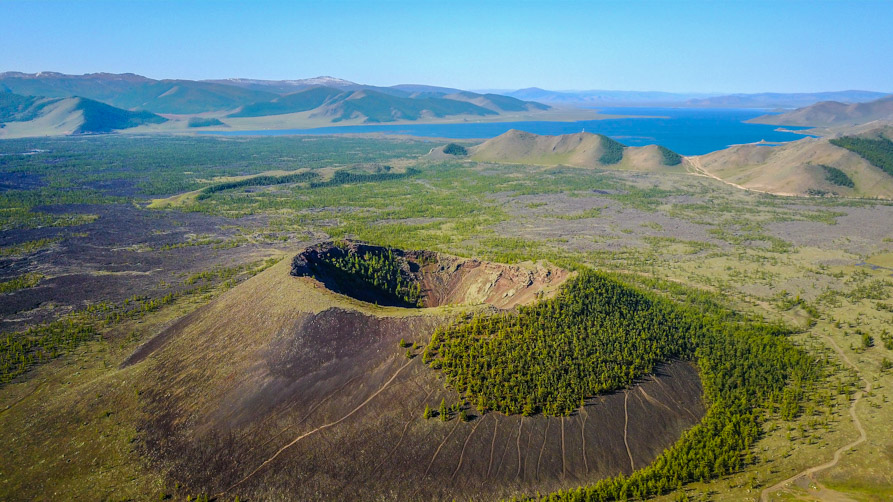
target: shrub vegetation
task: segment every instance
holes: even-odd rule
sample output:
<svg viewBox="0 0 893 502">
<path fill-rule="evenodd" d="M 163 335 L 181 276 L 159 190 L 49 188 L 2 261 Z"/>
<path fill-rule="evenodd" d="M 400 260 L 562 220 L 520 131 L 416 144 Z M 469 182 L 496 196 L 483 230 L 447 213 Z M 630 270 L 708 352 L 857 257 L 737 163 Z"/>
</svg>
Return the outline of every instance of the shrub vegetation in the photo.
<svg viewBox="0 0 893 502">
<path fill-rule="evenodd" d="M 494 410 L 509 414 L 529 415 L 540 412 L 555 416 L 566 415 L 579 408 L 586 397 L 628 386 L 636 378 L 652 372 L 657 363 L 675 357 L 688 357 L 692 353 L 695 324 L 682 318 L 678 311 L 594 272 L 583 272 L 562 290 L 556 298 L 521 308 L 519 312 L 492 316 L 479 315 L 464 323 L 436 331 L 427 349 L 425 359 L 443 371 L 452 386 L 465 392 L 466 398 L 477 405 L 480 411 Z"/>
<path fill-rule="evenodd" d="M 629 385 L 636 378 L 652 371 L 655 365 L 670 358 L 689 358 L 700 366 L 707 412 L 704 418 L 649 466 L 628 476 L 621 475 L 587 486 L 546 496 L 547 501 L 620 500 L 649 497 L 675 490 L 684 483 L 731 474 L 752 461 L 751 448 L 760 435 L 760 424 L 768 409 L 778 413 L 781 418 L 792 419 L 801 414 L 800 402 L 807 387 L 820 377 L 822 365 L 790 342 L 784 327 L 741 318 L 700 293 L 676 291 L 680 303 L 630 286 L 604 274 L 585 270 L 567 284 L 556 297 L 519 310 L 516 314 L 474 317 L 436 332 L 425 351 L 424 360 L 443 371 L 448 382 L 483 412 L 489 409 L 507 413 L 567 415 L 595 394 Z"/>
<path fill-rule="evenodd" d="M 662 163 L 667 166 L 675 166 L 681 164 L 682 158 L 679 154 L 665 147 L 658 145 L 658 148 L 662 156 Z"/>
<path fill-rule="evenodd" d="M 28 273 L 0 283 L 0 294 L 14 292 L 19 290 L 33 287 L 37 285 L 44 276 L 36 273 Z"/>
<path fill-rule="evenodd" d="M 893 176 L 893 141 L 886 138 L 875 139 L 845 136 L 840 138 L 832 139 L 829 141 L 833 145 L 847 149 L 859 155 L 873 165 Z"/>
<path fill-rule="evenodd" d="M 203 200 L 208 198 L 215 193 L 233 189 L 255 186 L 266 186 L 304 182 L 318 178 L 318 174 L 312 170 L 303 172 L 280 176 L 261 175 L 235 181 L 221 183 L 203 188 L 200 194 L 195 198 L 198 200 Z"/>
<path fill-rule="evenodd" d="M 346 253 L 341 257 L 331 257 L 326 262 L 332 269 L 345 275 L 353 281 L 359 281 L 371 288 L 386 296 L 394 298 L 405 304 L 413 306 L 422 306 L 422 297 L 420 285 L 414 282 L 403 269 L 400 262 L 395 256 L 392 249 L 388 248 L 386 253 L 366 252 L 362 254 L 356 253 Z M 405 342 L 401 342 L 401 347 L 407 346 Z"/>
<path fill-rule="evenodd" d="M 600 135 L 602 144 L 604 150 L 599 160 L 600 163 L 605 165 L 618 164 L 622 159 L 624 145 L 606 136 Z"/>
<path fill-rule="evenodd" d="M 827 181 L 835 185 L 851 188 L 855 186 L 853 181 L 846 173 L 839 169 L 831 166 L 821 165 L 825 172 L 825 177 Z"/>
<path fill-rule="evenodd" d="M 223 122 L 216 118 L 210 117 L 193 117 L 188 120 L 187 126 L 191 128 L 196 128 L 217 126 L 221 126 L 225 125 Z"/>
<path fill-rule="evenodd" d="M 468 153 L 466 148 L 462 146 L 455 143 L 449 143 L 444 147 L 443 152 L 446 154 L 457 156 L 464 156 Z"/>
</svg>

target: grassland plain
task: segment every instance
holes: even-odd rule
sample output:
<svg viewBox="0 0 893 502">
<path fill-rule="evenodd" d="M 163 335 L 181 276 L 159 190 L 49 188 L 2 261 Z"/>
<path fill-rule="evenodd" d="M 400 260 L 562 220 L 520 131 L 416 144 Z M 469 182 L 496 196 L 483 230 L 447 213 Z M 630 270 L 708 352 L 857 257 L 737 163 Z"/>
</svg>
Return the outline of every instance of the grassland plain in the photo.
<svg viewBox="0 0 893 502">
<path fill-rule="evenodd" d="M 793 342 L 836 363 L 827 383 L 803 398 L 801 415 L 791 422 L 769 414 L 750 463 L 737 474 L 686 486 L 666 496 L 716 500 L 757 500 L 768 487 L 767 498 L 884 500 L 893 497 L 893 442 L 888 433 L 893 372 L 881 368 L 893 354 L 887 343 L 893 319 L 891 267 L 893 205 L 878 200 L 783 197 L 743 191 L 709 178 L 680 173 L 638 173 L 606 170 L 418 160 L 433 146 L 426 142 L 330 138 L 262 138 L 247 140 L 200 138 L 87 138 L 4 142 L 0 164 L 5 180 L 16 181 L 0 194 L 3 223 L 2 283 L 31 273 L 45 276 L 34 286 L 4 293 L 3 330 L 17 330 L 104 302 L 120 305 L 134 292 L 143 301 L 162 298 L 175 288 L 187 289 L 188 277 L 220 264 L 233 265 L 300 249 L 303 243 L 348 236 L 406 249 L 427 249 L 506 262 L 540 259 L 570 266 L 586 265 L 622 273 L 631 284 L 650 276 L 710 291 L 734 309 L 796 326 Z M 133 349 L 176 319 L 209 300 L 208 293 L 182 296 L 136 318 L 125 317 L 100 327 L 100 338 L 75 347 L 66 355 L 35 366 L 13 382 L 0 387 L 0 437 L 8 440 L 11 462 L 2 467 L 2 498 L 154 498 L 168 493 L 183 498 L 189 491 L 155 472 L 138 454 L 140 401 L 132 369 L 118 369 Z M 141 209 L 153 198 L 168 197 L 220 183 L 226 177 L 303 169 L 353 172 L 372 174 L 384 164 L 403 169 L 411 164 L 418 171 L 409 177 L 320 186 L 305 183 L 247 186 L 213 192 L 203 199 L 188 198 L 174 210 Z M 98 284 L 75 295 L 50 295 L 76 269 Z M 775 484 L 834 459 L 834 452 L 860 438 L 860 425 L 866 440 L 840 451 L 838 463 L 775 488 Z M 83 240 L 103 237 L 101 254 Z M 123 234 L 115 220 L 131 214 Z"/>
</svg>

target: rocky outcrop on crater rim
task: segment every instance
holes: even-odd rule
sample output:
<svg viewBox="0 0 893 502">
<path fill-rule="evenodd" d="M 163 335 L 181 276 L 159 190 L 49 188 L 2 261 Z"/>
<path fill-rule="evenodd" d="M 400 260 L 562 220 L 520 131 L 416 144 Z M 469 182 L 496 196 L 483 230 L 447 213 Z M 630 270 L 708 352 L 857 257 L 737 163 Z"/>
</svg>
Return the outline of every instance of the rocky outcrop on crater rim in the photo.
<svg viewBox="0 0 893 502">
<path fill-rule="evenodd" d="M 329 266 L 333 259 L 340 259 L 350 255 L 385 255 L 390 253 L 398 265 L 405 281 L 418 285 L 421 293 L 423 307 L 435 307 L 460 304 L 465 305 L 488 304 L 501 309 L 509 309 L 552 294 L 571 275 L 568 271 L 541 263 L 525 263 L 509 265 L 453 256 L 426 250 L 409 251 L 372 245 L 357 241 L 348 240 L 339 243 L 325 242 L 307 248 L 293 258 L 291 275 L 299 277 L 312 277 L 332 291 L 363 301 L 383 305 L 404 306 L 369 287 L 360 280 L 346 277 Z"/>
</svg>

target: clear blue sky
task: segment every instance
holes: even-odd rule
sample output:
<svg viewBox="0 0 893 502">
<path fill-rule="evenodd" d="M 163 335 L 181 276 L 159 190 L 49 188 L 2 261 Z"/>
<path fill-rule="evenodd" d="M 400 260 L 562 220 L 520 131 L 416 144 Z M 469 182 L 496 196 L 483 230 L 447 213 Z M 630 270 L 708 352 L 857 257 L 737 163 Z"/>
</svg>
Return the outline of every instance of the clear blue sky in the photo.
<svg viewBox="0 0 893 502">
<path fill-rule="evenodd" d="M 474 2 L 322 1 L 164 1 L 115 0 L 20 1 L 0 0 L 0 71 L 133 72 L 156 78 L 234 78 L 289 79 L 329 75 L 369 84 L 423 83 L 473 89 L 539 87 L 554 89 L 602 89 L 716 92 L 789 92 L 855 89 L 893 91 L 893 1 L 615 1 L 540 1 Z"/>
</svg>

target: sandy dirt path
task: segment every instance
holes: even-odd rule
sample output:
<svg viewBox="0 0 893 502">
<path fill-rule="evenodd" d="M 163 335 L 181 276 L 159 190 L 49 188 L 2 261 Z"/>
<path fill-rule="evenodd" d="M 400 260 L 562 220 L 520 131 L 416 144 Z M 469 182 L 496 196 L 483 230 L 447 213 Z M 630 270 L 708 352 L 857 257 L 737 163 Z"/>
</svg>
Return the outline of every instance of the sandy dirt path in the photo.
<svg viewBox="0 0 893 502">
<path fill-rule="evenodd" d="M 633 459 L 628 441 L 628 420 L 629 422 L 628 413 L 628 389 L 624 393 L 624 412 L 625 416 L 624 429 L 624 442 L 629 459 L 632 472 L 634 472 L 635 468 Z"/>
<path fill-rule="evenodd" d="M 786 489 L 790 485 L 802 477 L 809 477 L 811 482 L 820 489 L 810 495 L 818 500 L 823 500 L 836 502 L 854 500 L 843 494 L 827 488 L 816 481 L 814 475 L 819 472 L 829 469 L 837 465 L 843 453 L 847 452 L 867 440 L 867 434 L 856 413 L 857 405 L 863 396 L 871 391 L 872 387 L 871 382 L 862 376 L 858 369 L 835 342 L 831 338 L 826 336 L 826 340 L 845 363 L 854 370 L 865 384 L 865 388 L 857 392 L 850 406 L 849 412 L 855 427 L 859 433 L 859 438 L 841 447 L 835 451 L 831 460 L 822 464 L 808 468 L 783 481 L 764 489 L 761 493 L 761 502 L 770 502 L 770 496 Z"/>
<path fill-rule="evenodd" d="M 742 190 L 758 193 L 783 196 L 798 196 L 798 194 L 779 192 L 773 192 L 746 187 L 721 178 L 705 170 L 702 165 L 699 157 L 694 156 L 690 157 L 683 157 L 695 171 L 690 171 L 690 174 L 710 178 Z"/>
</svg>

